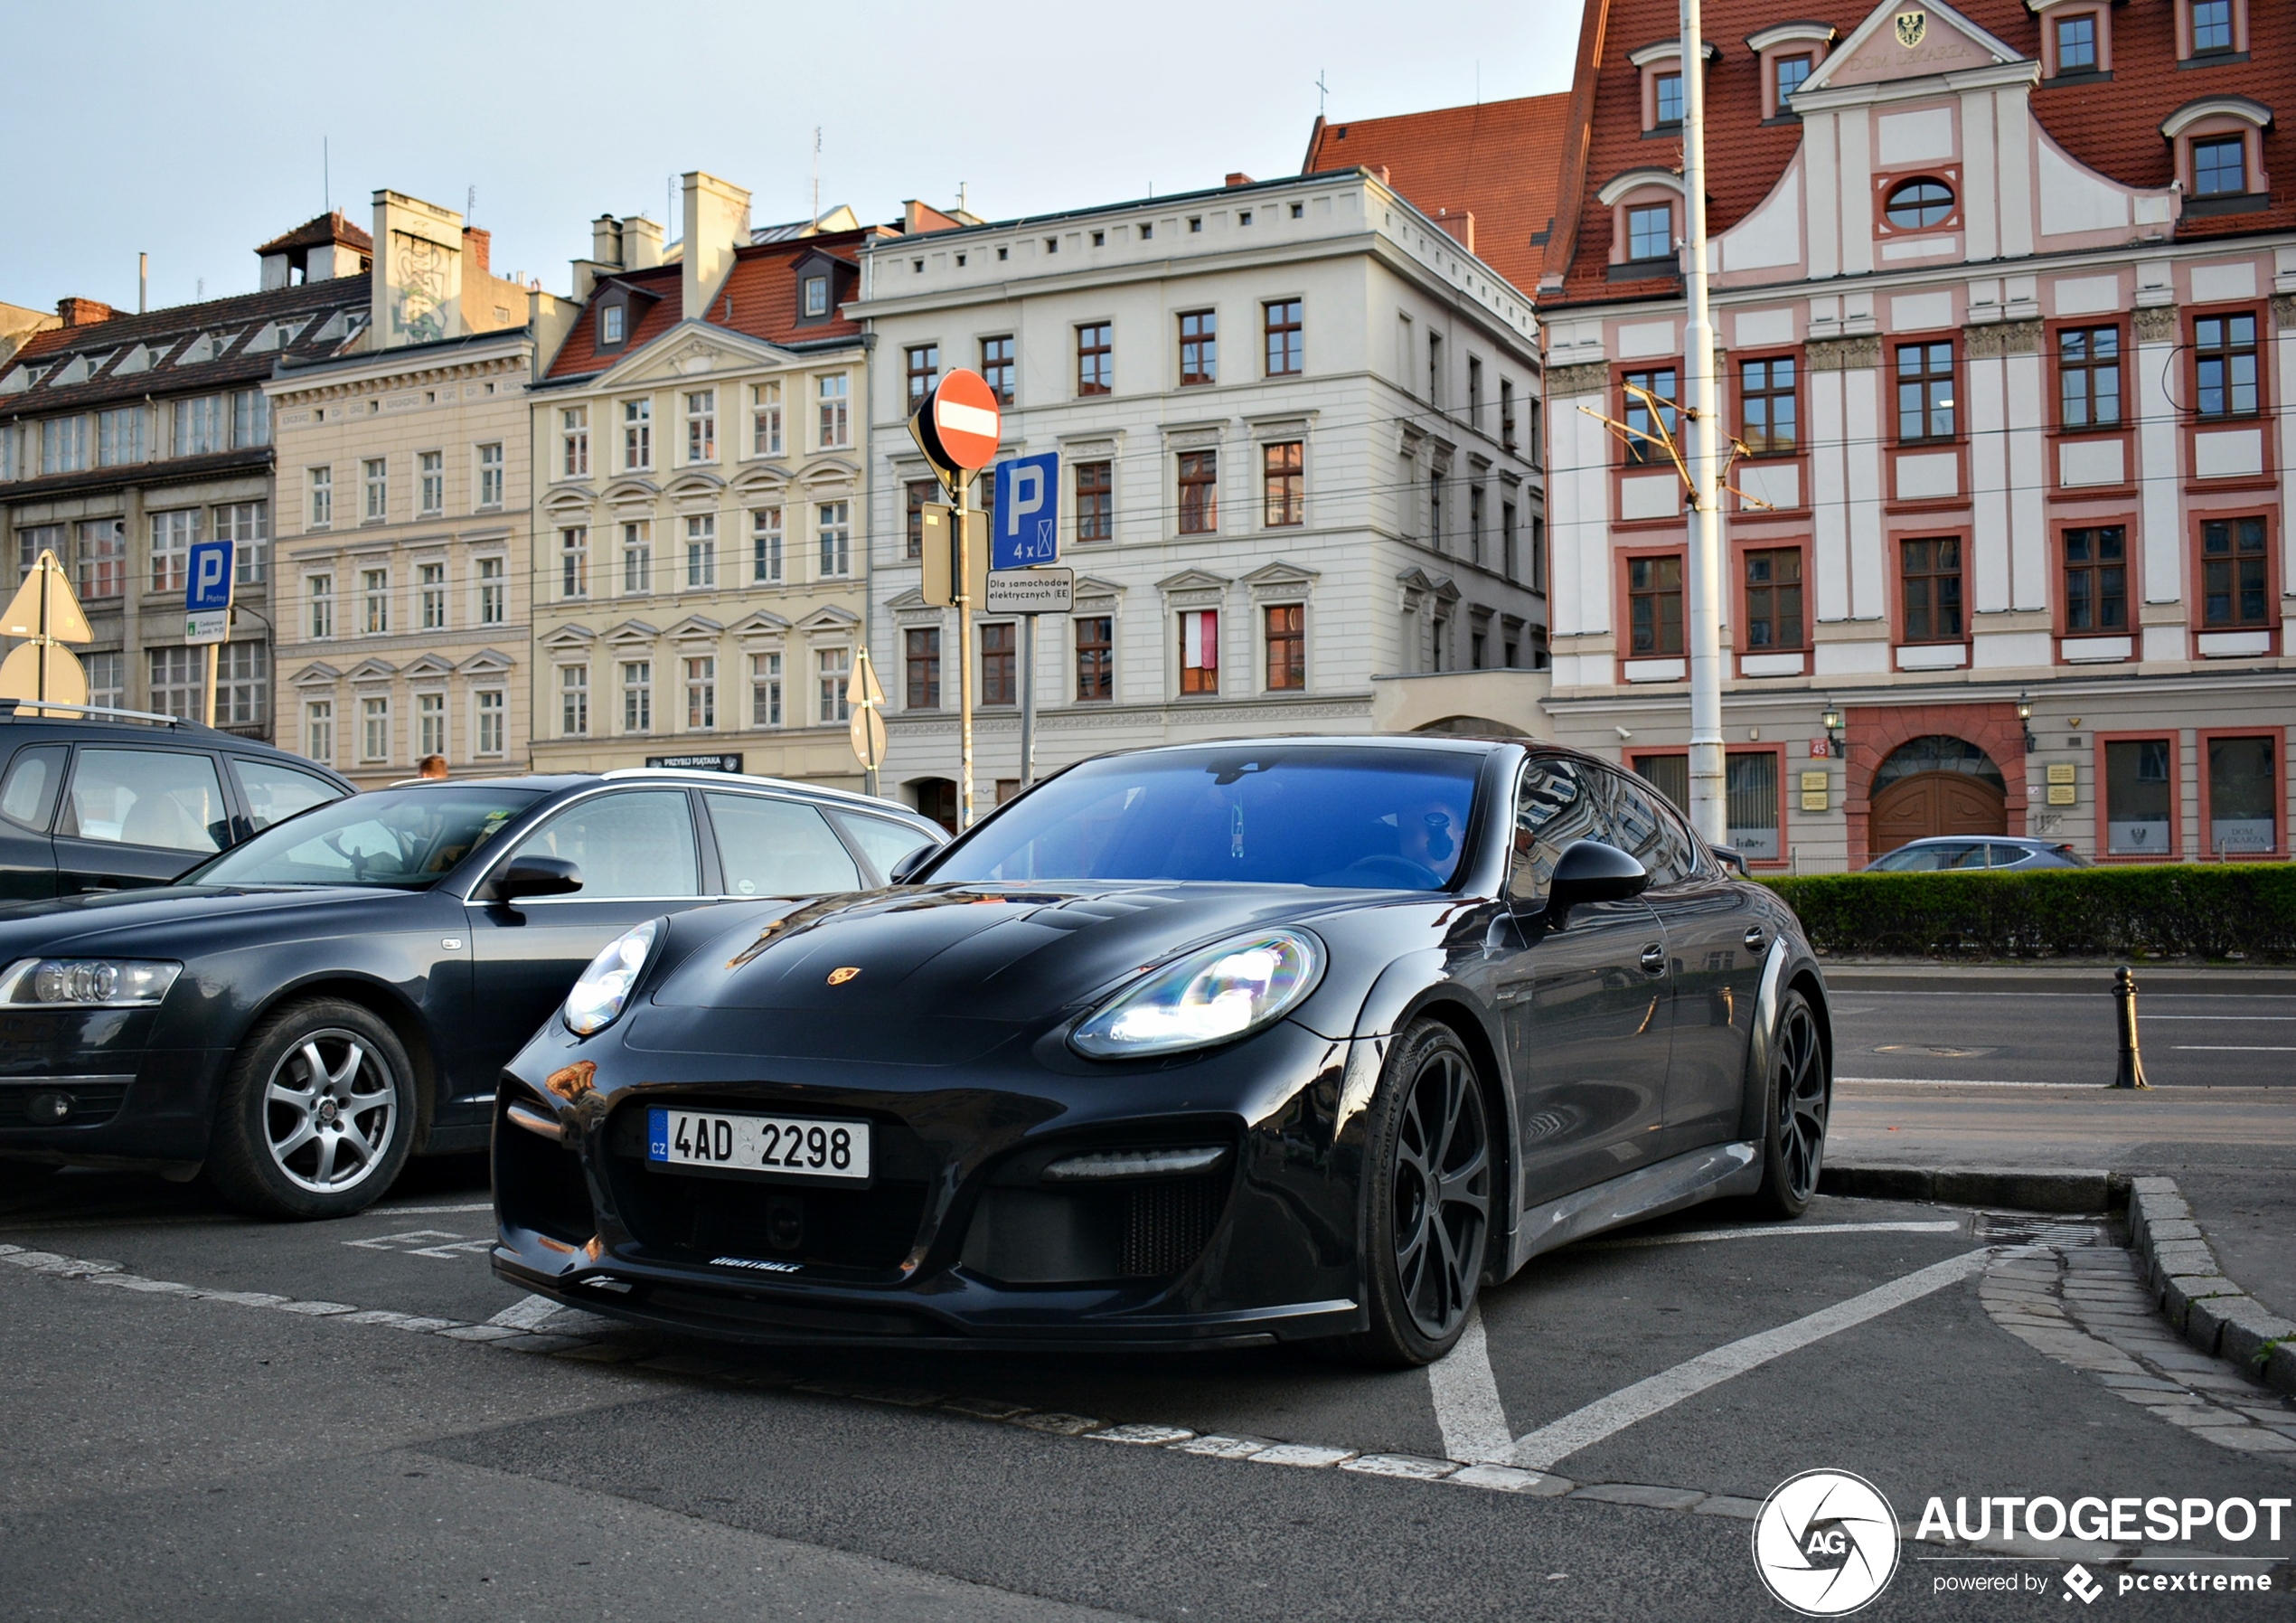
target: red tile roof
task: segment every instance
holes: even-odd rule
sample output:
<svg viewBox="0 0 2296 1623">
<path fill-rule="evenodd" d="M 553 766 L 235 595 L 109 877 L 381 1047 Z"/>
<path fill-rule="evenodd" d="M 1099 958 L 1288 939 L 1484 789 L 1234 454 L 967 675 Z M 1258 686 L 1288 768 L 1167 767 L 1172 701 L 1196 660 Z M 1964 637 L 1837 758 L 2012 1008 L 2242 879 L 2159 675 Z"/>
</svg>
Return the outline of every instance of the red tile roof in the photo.
<svg viewBox="0 0 2296 1623">
<path fill-rule="evenodd" d="M 2263 135 L 2263 168 L 2280 181 L 2270 210 L 2230 215 L 2186 217 L 2178 227 L 2179 240 L 2243 236 L 2296 225 L 2296 156 L 2283 126 L 2296 111 L 2296 8 L 2281 0 L 2251 0 L 2249 60 L 2185 71 L 2175 61 L 2175 8 L 2165 0 L 2111 7 L 2113 80 L 2036 88 L 2031 102 L 2041 126 L 2078 162 L 2127 185 L 2162 187 L 2172 178 L 2173 153 L 2158 127 L 2177 108 L 2203 96 L 2243 95 L 2282 114 Z M 1560 296 L 1548 292 L 1541 307 L 1669 294 L 1679 285 L 1670 278 L 1617 283 L 1605 278 L 1612 221 L 1595 194 L 1609 179 L 1631 168 L 1681 165 L 1680 143 L 1646 138 L 1641 129 L 1641 77 L 1627 52 L 1679 35 L 1679 0 L 1586 0 L 1570 124 L 1586 143 L 1583 165 L 1566 164 L 1546 273 L 1567 272 Z M 1708 229 L 1718 235 L 1767 196 L 1800 146 L 1798 122 L 1763 123 L 1759 61 L 1744 39 L 1782 20 L 1778 0 L 1705 0 L 1705 35 L 1722 53 L 1708 75 Z M 2020 52 L 2038 58 L 2043 24 L 2021 0 L 1955 0 L 1960 13 Z M 1832 24 L 1845 39 L 1873 10 L 1871 0 L 1796 0 L 1790 15 Z"/>
<path fill-rule="evenodd" d="M 1539 242 L 1551 223 L 1569 95 L 1557 93 L 1384 118 L 1333 123 L 1317 118 L 1302 167 L 1303 174 L 1359 166 L 1388 169 L 1389 183 L 1423 212 L 1443 222 L 1463 212 L 1473 215 L 1473 252 L 1527 295 L 1535 289 L 1543 250 Z"/>
<path fill-rule="evenodd" d="M 803 344 L 857 335 L 862 329 L 834 307 L 828 320 L 799 323 L 797 269 L 806 259 L 823 255 L 857 277 L 858 245 L 883 229 L 872 226 L 862 231 L 830 233 L 737 249 L 733 268 L 711 300 L 706 318 L 710 324 L 777 344 Z M 634 326 L 626 343 L 602 354 L 598 351 L 596 325 L 588 313 L 600 294 L 594 292 L 546 373 L 548 379 L 563 381 L 598 374 L 644 349 L 682 320 L 682 269 L 675 262 L 646 269 L 618 273 L 599 281 L 599 293 L 615 283 L 647 297 L 633 302 Z M 839 299 L 852 297 L 851 287 L 838 289 Z"/>
<path fill-rule="evenodd" d="M 372 234 L 349 221 L 339 210 L 315 218 L 256 248 L 258 255 L 283 254 L 294 250 L 328 246 L 340 242 L 364 253 L 372 251 Z"/>
</svg>

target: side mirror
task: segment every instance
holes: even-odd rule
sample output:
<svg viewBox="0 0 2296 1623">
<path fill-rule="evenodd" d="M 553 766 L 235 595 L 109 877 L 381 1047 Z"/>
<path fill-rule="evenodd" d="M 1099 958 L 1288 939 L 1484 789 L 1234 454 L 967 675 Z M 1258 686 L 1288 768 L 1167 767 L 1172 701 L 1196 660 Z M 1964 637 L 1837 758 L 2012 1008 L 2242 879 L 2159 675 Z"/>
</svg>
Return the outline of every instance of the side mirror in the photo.
<svg viewBox="0 0 2296 1623">
<path fill-rule="evenodd" d="M 1649 873 L 1633 855 L 1595 840 L 1580 839 L 1564 849 L 1550 880 L 1549 907 L 1559 914 L 1578 904 L 1627 900 L 1640 894 L 1649 884 Z"/>
<path fill-rule="evenodd" d="M 511 903 L 523 899 L 564 894 L 579 891 L 584 887 L 579 866 L 570 860 L 538 854 L 523 854 L 513 857 L 489 885 L 489 900 Z"/>
<path fill-rule="evenodd" d="M 1725 845 L 1716 845 L 1709 848 L 1717 859 L 1734 870 L 1742 877 L 1747 876 L 1746 863 L 1743 854 L 1735 847 Z"/>
<path fill-rule="evenodd" d="M 888 874 L 889 882 L 896 884 L 904 882 L 942 847 L 930 843 L 919 846 L 900 858 L 892 866 Z"/>
</svg>

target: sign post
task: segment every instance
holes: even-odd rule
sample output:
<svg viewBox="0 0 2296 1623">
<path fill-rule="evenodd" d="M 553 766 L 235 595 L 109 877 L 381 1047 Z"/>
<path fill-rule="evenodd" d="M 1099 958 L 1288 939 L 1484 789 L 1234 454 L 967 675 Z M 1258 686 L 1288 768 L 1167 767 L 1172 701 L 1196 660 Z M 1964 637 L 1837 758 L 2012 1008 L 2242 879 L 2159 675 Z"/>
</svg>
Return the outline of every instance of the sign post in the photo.
<svg viewBox="0 0 2296 1623">
<path fill-rule="evenodd" d="M 44 548 L 0 618 L 0 635 L 26 639 L 0 664 L 0 695 L 35 703 L 82 706 L 89 697 L 83 668 L 63 644 L 90 642 L 93 635 L 64 571 L 52 551 Z"/>
<path fill-rule="evenodd" d="M 864 768 L 866 794 L 875 797 L 880 792 L 878 771 L 886 751 L 886 731 L 880 710 L 885 700 L 865 643 L 858 647 L 856 662 L 848 684 L 847 697 L 851 714 L 849 735 L 852 748 Z"/>
<path fill-rule="evenodd" d="M 1019 782 L 1024 789 L 1033 782 L 1037 618 L 1059 598 L 1057 612 L 1067 612 L 1074 572 L 1049 569 L 1058 559 L 1059 460 L 1057 452 L 1007 459 L 996 467 L 998 498 L 987 606 L 993 613 L 1007 606 L 1022 618 L 1020 648 L 1021 721 Z M 1056 573 L 1064 578 L 1056 595 L 1051 581 L 1033 582 L 1028 577 Z"/>
<path fill-rule="evenodd" d="M 228 637 L 231 616 L 234 579 L 234 543 L 228 539 L 194 543 L 189 551 L 186 592 L 185 644 L 207 646 L 204 720 L 210 728 L 215 724 L 220 647 Z"/>
<path fill-rule="evenodd" d="M 993 460 L 1002 431 L 998 396 L 977 372 L 961 368 L 942 376 L 926 390 L 908 417 L 912 438 L 951 490 L 952 595 L 957 610 L 960 758 L 958 788 L 958 825 L 961 831 L 974 822 L 973 646 L 973 617 L 984 607 L 974 587 L 974 524 L 969 522 L 967 496 L 971 476 Z"/>
</svg>

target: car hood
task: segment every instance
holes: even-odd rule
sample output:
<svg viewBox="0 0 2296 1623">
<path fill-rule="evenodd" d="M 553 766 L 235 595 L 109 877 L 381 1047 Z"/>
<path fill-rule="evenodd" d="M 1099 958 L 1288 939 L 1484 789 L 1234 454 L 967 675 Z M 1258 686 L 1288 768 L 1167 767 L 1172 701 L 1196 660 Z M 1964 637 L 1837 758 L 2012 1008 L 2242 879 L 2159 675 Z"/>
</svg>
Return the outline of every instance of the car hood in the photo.
<svg viewBox="0 0 2296 1623">
<path fill-rule="evenodd" d="M 25 956 L 100 951 L 157 957 L 175 956 L 185 937 L 212 938 L 219 925 L 236 930 L 262 917 L 265 929 L 296 929 L 293 914 L 328 914 L 354 901 L 421 894 L 357 887 L 280 887 L 168 885 L 23 903 L 0 908 L 0 963 Z"/>
</svg>

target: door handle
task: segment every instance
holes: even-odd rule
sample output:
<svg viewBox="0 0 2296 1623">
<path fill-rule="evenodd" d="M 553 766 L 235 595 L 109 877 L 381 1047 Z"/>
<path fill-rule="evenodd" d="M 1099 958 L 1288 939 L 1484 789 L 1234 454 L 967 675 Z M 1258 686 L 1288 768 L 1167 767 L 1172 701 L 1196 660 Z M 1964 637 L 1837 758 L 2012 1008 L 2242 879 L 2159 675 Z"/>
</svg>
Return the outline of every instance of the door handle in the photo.
<svg viewBox="0 0 2296 1623">
<path fill-rule="evenodd" d="M 1662 945 L 1652 944 L 1646 947 L 1640 955 L 1640 964 L 1643 970 L 1653 975 L 1663 973 L 1666 963 L 1666 956 Z"/>
<path fill-rule="evenodd" d="M 1760 926 L 1753 926 L 1746 929 L 1743 938 L 1746 948 L 1751 952 L 1759 953 L 1764 950 L 1768 943 L 1768 939 Z"/>
</svg>

